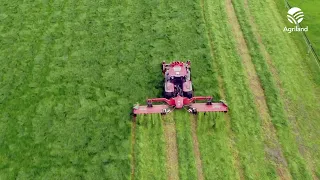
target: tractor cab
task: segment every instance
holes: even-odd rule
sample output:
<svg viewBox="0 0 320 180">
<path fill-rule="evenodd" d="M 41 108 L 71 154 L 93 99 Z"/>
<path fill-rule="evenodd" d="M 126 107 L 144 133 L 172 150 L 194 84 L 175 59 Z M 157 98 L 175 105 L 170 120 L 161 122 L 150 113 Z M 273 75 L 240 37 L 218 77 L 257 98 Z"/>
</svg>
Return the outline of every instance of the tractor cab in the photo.
<svg viewBox="0 0 320 180">
<path fill-rule="evenodd" d="M 193 96 L 192 87 L 191 77 L 190 73 L 190 61 L 187 61 L 186 63 L 178 61 L 175 61 L 167 65 L 164 61 L 162 67 L 163 72 L 165 76 L 164 93 L 164 97 L 170 99 L 171 97 L 175 97 L 179 95 L 190 98 Z"/>
<path fill-rule="evenodd" d="M 182 83 L 190 80 L 190 71 L 188 67 L 188 64 L 178 61 L 175 61 L 169 64 L 165 64 L 165 66 L 163 69 L 165 74 L 166 80 L 171 82 L 175 84 L 180 84 Z"/>
<path fill-rule="evenodd" d="M 176 61 L 171 63 L 169 68 L 168 71 L 170 77 L 182 77 L 186 76 L 187 72 L 187 68 L 185 66 L 183 62 Z"/>
</svg>

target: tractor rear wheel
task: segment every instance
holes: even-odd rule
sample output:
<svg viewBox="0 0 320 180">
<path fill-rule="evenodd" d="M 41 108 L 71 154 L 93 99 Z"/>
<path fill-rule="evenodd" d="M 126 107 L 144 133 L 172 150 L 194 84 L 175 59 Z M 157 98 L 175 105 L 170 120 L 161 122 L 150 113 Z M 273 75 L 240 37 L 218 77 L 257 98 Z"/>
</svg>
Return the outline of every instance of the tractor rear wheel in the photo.
<svg viewBox="0 0 320 180">
<path fill-rule="evenodd" d="M 174 93 L 172 92 L 164 92 L 164 97 L 167 99 L 169 99 L 173 97 L 174 95 Z"/>
<path fill-rule="evenodd" d="M 190 98 L 189 99 L 193 97 L 193 91 L 189 91 L 187 92 L 183 92 L 184 97 Z"/>
</svg>

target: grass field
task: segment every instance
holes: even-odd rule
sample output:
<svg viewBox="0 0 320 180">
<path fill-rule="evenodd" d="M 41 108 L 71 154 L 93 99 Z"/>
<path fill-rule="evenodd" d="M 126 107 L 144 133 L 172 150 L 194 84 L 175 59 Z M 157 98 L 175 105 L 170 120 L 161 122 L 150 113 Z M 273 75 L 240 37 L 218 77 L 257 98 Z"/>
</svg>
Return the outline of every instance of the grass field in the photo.
<svg viewBox="0 0 320 180">
<path fill-rule="evenodd" d="M 319 128 L 320 110 L 320 83 L 319 70 L 307 52 L 299 34 L 282 32 L 287 23 L 285 7 L 278 1 L 231 0 L 161 1 L 152 0 L 120 1 L 42 1 L 35 1 L 6 1 L 1 3 L 0 14 L 0 179 L 233 179 L 320 179 Z M 193 116 L 182 110 L 164 117 L 159 115 L 139 115 L 134 122 L 130 114 L 132 105 L 137 102 L 141 104 L 149 97 L 160 97 L 162 92 L 162 77 L 160 65 L 163 60 L 170 61 L 191 59 L 193 85 L 196 95 L 212 95 L 216 100 L 226 99 L 230 112 L 220 114 L 210 113 Z M 292 5 L 296 4 L 308 15 L 304 21 L 309 27 L 308 35 L 318 51 L 318 32 L 317 21 L 310 21 L 319 16 L 312 1 L 306 1 L 300 5 L 298 1 L 292 0 Z"/>
<path fill-rule="evenodd" d="M 315 49 L 319 57 L 320 53 L 320 40 L 319 36 L 320 32 L 320 14 L 319 10 L 320 2 L 315 0 L 303 0 L 305 1 L 299 0 L 290 0 L 288 1 L 291 7 L 299 7 L 304 13 L 304 19 L 301 24 L 304 26 L 308 26 L 310 31 L 306 32 L 306 33 L 311 42 Z"/>
</svg>

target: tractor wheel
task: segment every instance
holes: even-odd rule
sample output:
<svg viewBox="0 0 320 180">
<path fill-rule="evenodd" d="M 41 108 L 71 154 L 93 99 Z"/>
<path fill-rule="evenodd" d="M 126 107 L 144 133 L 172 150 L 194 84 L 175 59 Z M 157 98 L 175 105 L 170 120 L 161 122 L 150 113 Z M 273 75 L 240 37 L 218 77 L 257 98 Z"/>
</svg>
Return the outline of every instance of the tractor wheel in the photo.
<svg viewBox="0 0 320 180">
<path fill-rule="evenodd" d="M 187 92 L 183 92 L 184 97 L 190 98 L 189 99 L 193 97 L 193 91 L 189 91 Z"/>
<path fill-rule="evenodd" d="M 172 98 L 174 95 L 174 93 L 172 92 L 165 92 L 164 95 L 165 98 L 168 99 Z"/>
</svg>

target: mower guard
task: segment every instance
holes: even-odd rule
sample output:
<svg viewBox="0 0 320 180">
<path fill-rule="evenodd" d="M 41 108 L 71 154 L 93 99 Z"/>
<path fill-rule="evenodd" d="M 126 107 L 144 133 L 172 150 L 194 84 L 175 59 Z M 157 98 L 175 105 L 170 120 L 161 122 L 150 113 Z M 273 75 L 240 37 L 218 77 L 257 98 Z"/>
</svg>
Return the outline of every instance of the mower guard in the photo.
<svg viewBox="0 0 320 180">
<path fill-rule="evenodd" d="M 210 104 L 204 103 L 194 103 L 190 105 L 191 108 L 195 108 L 197 112 L 227 112 L 228 110 L 228 108 L 226 104 L 222 103 L 214 103 Z"/>
<path fill-rule="evenodd" d="M 138 106 L 138 105 L 133 108 L 133 114 L 151 114 L 158 113 L 165 114 L 170 110 L 168 105 L 152 105 L 152 107 L 144 106 Z"/>
</svg>

